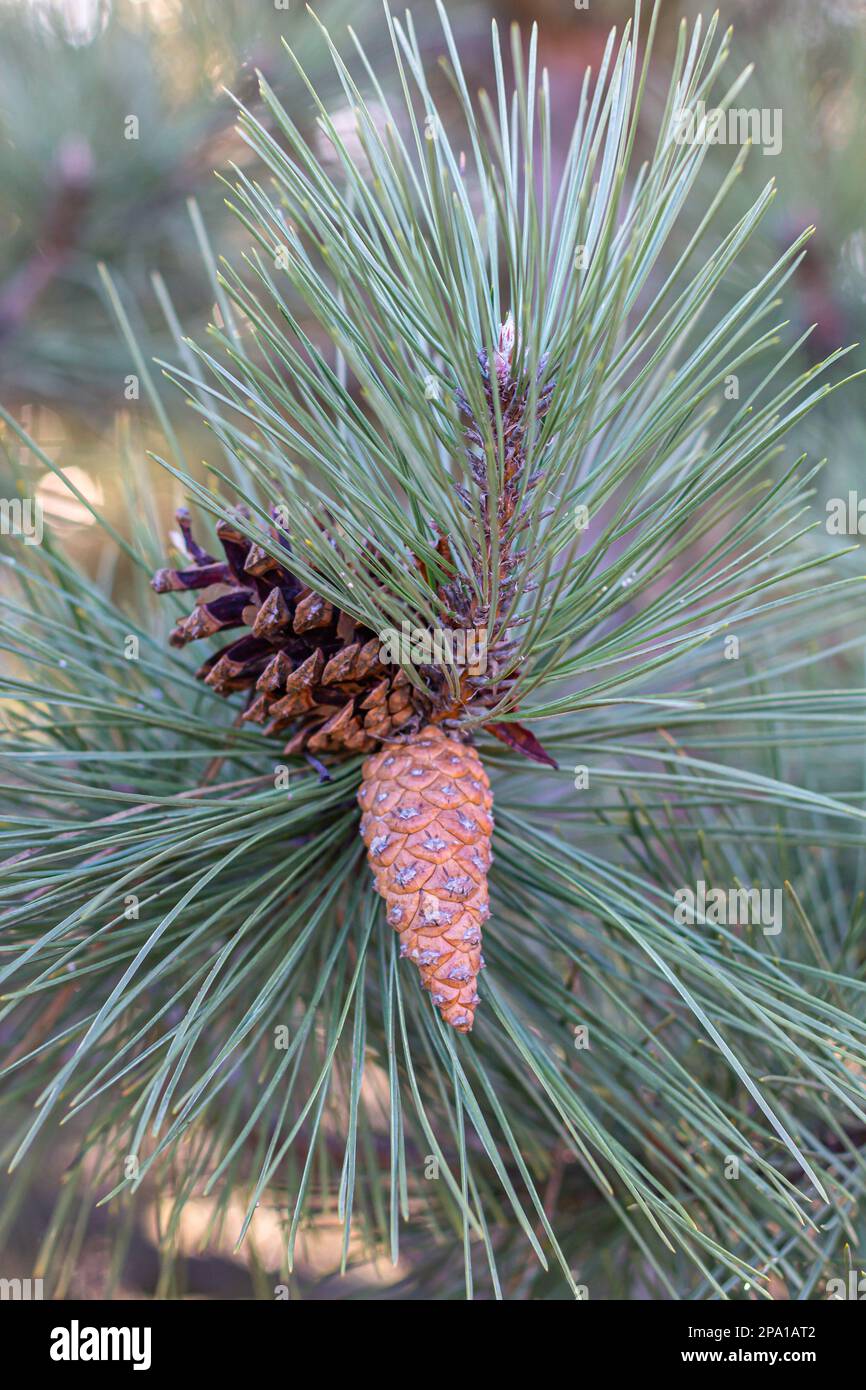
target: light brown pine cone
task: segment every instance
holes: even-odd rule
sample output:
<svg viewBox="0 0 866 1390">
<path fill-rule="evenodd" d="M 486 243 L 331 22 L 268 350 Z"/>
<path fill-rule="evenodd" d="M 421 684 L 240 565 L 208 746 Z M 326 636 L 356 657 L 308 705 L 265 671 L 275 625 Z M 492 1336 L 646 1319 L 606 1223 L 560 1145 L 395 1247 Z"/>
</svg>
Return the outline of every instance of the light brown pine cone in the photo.
<svg viewBox="0 0 866 1390">
<path fill-rule="evenodd" d="M 492 801 L 489 780 L 475 749 L 430 724 L 415 735 L 365 760 L 358 800 L 363 812 L 361 827 L 377 889 L 387 903 L 387 920 L 400 934 L 401 952 L 418 966 L 423 984 L 447 1022 L 463 1033 L 471 1030 L 478 1001 L 477 976 L 482 967 L 481 928 L 489 915 L 487 874 L 491 863 Z"/>
</svg>

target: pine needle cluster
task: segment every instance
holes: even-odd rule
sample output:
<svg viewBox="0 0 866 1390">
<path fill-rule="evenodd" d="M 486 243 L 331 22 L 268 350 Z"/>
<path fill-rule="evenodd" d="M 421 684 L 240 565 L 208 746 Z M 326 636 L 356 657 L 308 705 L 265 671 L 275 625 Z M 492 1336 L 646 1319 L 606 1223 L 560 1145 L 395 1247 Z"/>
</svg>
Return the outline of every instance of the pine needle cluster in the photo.
<svg viewBox="0 0 866 1390">
<path fill-rule="evenodd" d="M 41 547 L 9 546 L 3 607 L 5 746 L 0 1023 L 14 1193 L 66 1120 L 78 1148 L 40 1259 L 47 1272 L 67 1269 L 89 1204 L 106 1202 L 117 1238 L 116 1272 L 142 1203 L 158 1196 L 166 1267 L 172 1269 L 188 1202 L 211 1198 L 207 1240 L 252 1245 L 266 1210 L 282 1225 L 281 1277 L 289 1277 L 300 1232 L 336 1214 L 346 1270 L 371 1252 L 393 1260 L 391 1296 L 609 1297 L 819 1296 L 828 1271 L 840 1270 L 861 1195 L 866 1045 L 861 864 L 864 813 L 850 748 L 863 745 L 863 697 L 828 678 L 834 654 L 863 644 L 849 633 L 860 590 L 810 538 L 814 465 L 785 451 L 804 414 L 839 382 L 833 358 L 795 377 L 777 300 L 808 239 L 800 236 L 757 283 L 737 271 L 775 196 L 770 183 L 743 217 L 726 214 L 747 150 L 708 196 L 700 176 L 707 148 L 671 138 L 682 109 L 734 101 L 741 83 L 722 84 L 730 38 L 712 22 L 681 33 L 653 144 L 638 161 L 656 14 L 610 39 L 599 71 L 576 89 L 573 136 L 558 184 L 551 171 L 551 108 L 534 36 L 493 41 L 495 88 L 473 98 L 441 4 L 444 63 L 459 118 L 443 120 L 411 21 L 386 14 L 392 63 L 343 59 L 323 29 L 354 132 L 307 87 L 330 158 L 323 160 L 262 78 L 267 125 L 241 106 L 238 125 L 255 158 L 226 176 L 228 200 L 250 236 L 245 263 L 217 269 L 218 321 L 203 344 L 178 336 L 174 361 L 160 364 L 214 435 L 205 469 L 186 461 L 115 284 L 105 281 L 168 442 L 158 461 L 124 460 L 129 525 L 97 519 L 130 584 L 91 578 L 48 531 Z M 185 605 L 148 584 L 167 556 L 147 469 L 172 473 L 204 532 L 221 520 L 282 561 L 271 518 L 279 507 L 296 577 L 367 629 L 438 625 L 443 589 L 455 584 L 517 639 L 496 720 L 531 725 L 559 768 L 537 766 L 469 721 L 493 785 L 496 816 L 483 1010 L 468 1038 L 449 1030 L 400 964 L 358 838 L 358 757 L 335 763 L 329 780 L 238 717 L 166 638 Z M 675 895 L 698 885 L 782 893 L 782 931 L 712 913 L 678 922 Z M 508 322 L 520 395 L 521 469 L 509 469 L 509 403 L 490 381 Z M 57 468 L 3 411 L 10 464 L 20 443 Z M 743 400 L 725 389 L 748 367 L 761 384 Z"/>
</svg>

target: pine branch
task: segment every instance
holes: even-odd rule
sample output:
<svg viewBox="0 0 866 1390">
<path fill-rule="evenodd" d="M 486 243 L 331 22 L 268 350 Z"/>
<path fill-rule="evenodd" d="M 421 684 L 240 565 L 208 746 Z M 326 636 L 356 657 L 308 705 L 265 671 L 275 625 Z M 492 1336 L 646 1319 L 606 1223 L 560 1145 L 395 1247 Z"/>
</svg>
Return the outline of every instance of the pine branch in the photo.
<svg viewBox="0 0 866 1390">
<path fill-rule="evenodd" d="M 15 1043 L 1 1074 L 16 1130 L 5 1155 L 20 1174 L 63 1117 L 71 1122 L 100 1200 L 140 1202 L 152 1185 L 169 1196 L 168 1260 L 189 1200 L 209 1196 L 221 1228 L 233 1193 L 244 1199 L 232 1239 L 255 1238 L 259 1202 L 279 1208 L 288 1272 L 304 1225 L 336 1213 L 344 1232 L 341 1266 L 350 1270 L 362 1242 L 411 1262 L 398 1292 L 556 1298 L 585 1285 L 659 1297 L 723 1297 L 746 1282 L 768 1297 L 771 1276 L 810 1293 L 847 1240 L 862 1187 L 866 1020 L 863 979 L 863 780 L 849 753 L 864 737 L 859 576 L 811 535 L 813 468 L 782 456 L 783 440 L 828 393 L 817 368 L 793 376 L 776 322 L 776 298 L 804 247 L 799 238 L 764 277 L 722 299 L 773 197 L 723 224 L 730 177 L 701 203 L 702 150 L 671 140 L 673 110 L 714 92 L 728 48 L 712 23 L 677 53 L 654 153 L 640 172 L 630 166 L 650 51 L 628 30 L 581 101 L 560 187 L 551 187 L 548 105 L 536 99 L 535 57 L 513 42 L 513 89 L 494 34 L 495 92 L 475 105 L 440 8 L 459 118 L 448 134 L 412 26 L 388 15 L 396 82 L 359 52 L 358 78 L 332 49 L 362 155 L 316 102 L 334 160 L 323 164 L 264 81 L 260 90 L 276 134 L 242 108 L 240 128 L 271 182 L 236 169 L 231 199 L 254 244 L 243 270 L 220 269 L 222 327 L 165 369 L 215 435 L 210 477 L 188 468 L 167 440 L 165 465 L 200 512 L 185 540 L 192 561 L 146 587 L 156 540 L 131 517 L 106 543 L 124 546 L 138 577 L 130 600 L 104 592 L 55 542 L 13 550 L 0 632 L 7 657 L 0 1032 Z M 449 1032 L 406 974 L 361 861 L 355 756 L 329 764 L 330 779 L 244 724 L 169 641 L 171 599 L 204 578 L 237 578 L 252 549 L 375 635 L 388 623 L 488 622 L 508 642 L 498 706 L 467 717 L 495 786 L 496 824 L 484 1014 L 470 1040 Z M 780 939 L 708 916 L 684 926 L 673 917 L 674 893 L 695 883 L 784 887 L 793 912 Z M 513 723 L 544 718 L 544 745 L 560 766 L 541 770 L 478 730 L 492 719 Z M 748 365 L 762 374 L 746 399 L 722 403 L 724 378 Z M 208 520 L 235 549 L 217 573 Z M 525 176 L 540 128 L 541 183 Z M 740 666 L 725 659 L 729 633 L 744 644 Z M 670 246 L 687 210 L 699 231 Z"/>
</svg>

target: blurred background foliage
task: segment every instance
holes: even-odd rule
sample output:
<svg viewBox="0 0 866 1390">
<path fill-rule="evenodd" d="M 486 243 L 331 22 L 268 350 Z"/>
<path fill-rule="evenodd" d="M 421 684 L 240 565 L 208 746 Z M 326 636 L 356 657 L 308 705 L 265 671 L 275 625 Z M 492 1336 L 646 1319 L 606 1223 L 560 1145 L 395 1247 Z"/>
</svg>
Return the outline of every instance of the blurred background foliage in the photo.
<svg viewBox="0 0 866 1390">
<path fill-rule="evenodd" d="M 158 444 L 160 430 L 137 383 L 140 370 L 118 325 L 118 305 L 153 355 L 177 356 L 177 327 L 194 336 L 219 313 L 205 259 L 238 250 L 246 236 L 224 206 L 217 170 L 250 157 L 235 135 L 230 94 L 255 103 L 255 69 L 261 69 L 299 126 L 317 139 L 311 102 L 279 45 L 288 38 L 318 86 L 342 104 L 326 54 L 298 0 L 37 0 L 0 2 L 0 401 L 109 520 L 122 506 L 125 465 Z M 866 338 L 866 170 L 862 157 L 866 120 L 866 9 L 860 0 L 724 0 L 721 19 L 735 25 L 734 67 L 755 63 L 743 104 L 782 110 L 784 143 L 777 158 L 753 150 L 741 179 L 743 211 L 771 176 L 780 183 L 775 211 L 753 243 L 756 278 L 805 224 L 817 227 L 807 255 L 787 284 L 778 320 L 789 319 L 795 337 L 816 326 L 789 364 L 791 374 L 840 347 Z M 89 1215 L 85 1200 L 58 1287 L 70 1297 L 181 1291 L 204 1296 L 271 1296 L 282 1240 L 280 1224 L 236 1254 L 230 1235 L 213 1237 L 213 1212 L 205 1199 L 185 1206 L 177 1264 L 168 1271 L 155 1252 L 167 1213 L 158 1206 L 117 1240 L 124 1210 Z M 540 60 L 549 68 L 556 141 L 565 150 L 585 65 L 597 66 L 609 28 L 631 16 L 632 0 L 591 0 L 584 10 L 565 0 L 451 0 L 449 7 L 465 68 L 479 87 L 490 83 L 488 21 L 541 23 Z M 829 457 L 817 504 L 862 485 L 866 430 L 860 382 L 811 414 L 796 441 L 815 458 Z M 54 1137 L 41 1151 L 38 1181 L 11 1188 L 0 1225 L 4 1275 L 27 1275 L 55 1214 L 56 1190 L 69 1155 Z M 586 1269 L 587 1249 L 595 1251 L 597 1283 L 625 1283 L 640 1297 L 642 1270 L 622 1268 L 633 1256 L 604 1208 L 566 1179 L 556 1198 L 577 1215 L 574 1239 Z M 90 572 L 120 586 L 84 509 L 33 456 L 24 460 L 26 484 Z M 422 1292 L 408 1252 L 397 1269 L 358 1248 L 339 1292 L 436 1297 L 436 1265 L 427 1261 Z M 299 1253 L 296 1291 L 300 1296 L 329 1297 L 342 1236 L 335 1215 L 307 1233 Z M 385 29 L 378 0 L 324 0 L 316 7 L 337 39 L 349 20 L 372 52 Z M 862 929 L 861 856 L 856 842 L 847 859 L 822 851 L 814 867 L 816 901 L 841 873 L 853 879 L 850 931 Z M 679 21 L 699 13 L 697 0 L 666 0 L 656 52 L 659 102 Z M 163 407 L 192 458 L 207 446 L 180 393 L 166 388 Z M 862 670 L 842 645 L 828 655 L 829 683 L 862 682 Z M 169 477 L 151 468 L 155 509 L 165 519 L 180 499 Z M 515 1251 L 512 1290 L 525 1296 L 556 1296 L 556 1286 L 532 1281 Z M 413 15 L 432 64 L 443 42 L 421 7 Z M 848 796 L 862 796 L 862 768 L 851 767 Z M 89 1178 L 79 1172 L 65 1199 L 74 1206 Z M 442 1293 L 448 1289 L 448 1243 L 442 1245 Z M 99 265 L 105 264 L 120 300 L 113 304 Z M 847 360 L 851 372 L 866 364 L 861 346 Z M 0 495 L 13 486 L 0 454 Z M 730 165 L 734 152 L 722 146 L 712 157 Z M 657 113 L 650 84 L 647 124 Z"/>
<path fill-rule="evenodd" d="M 243 154 L 232 133 L 234 113 L 227 89 L 243 100 L 255 97 L 254 66 L 279 79 L 281 33 L 294 29 L 302 51 L 310 28 L 272 4 L 211 0 L 118 1 L 79 0 L 72 4 L 4 4 L 0 10 L 0 150 L 2 177 L 2 290 L 0 294 L 0 368 L 5 399 L 56 404 L 61 410 L 103 415 L 117 406 L 125 363 L 99 291 L 97 264 L 104 260 L 122 280 L 147 322 L 154 323 L 149 277 L 156 267 L 175 289 L 177 305 L 190 332 L 207 310 L 207 283 L 187 212 L 187 199 L 197 197 L 220 251 L 235 239 L 234 229 L 222 214 L 222 193 L 213 171 Z"/>
</svg>

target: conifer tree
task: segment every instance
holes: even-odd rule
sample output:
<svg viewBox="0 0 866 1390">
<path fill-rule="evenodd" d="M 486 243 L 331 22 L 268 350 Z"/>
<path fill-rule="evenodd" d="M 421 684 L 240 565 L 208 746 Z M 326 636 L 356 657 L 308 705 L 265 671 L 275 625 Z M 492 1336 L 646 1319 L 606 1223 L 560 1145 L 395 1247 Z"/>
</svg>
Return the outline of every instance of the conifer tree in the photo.
<svg viewBox="0 0 866 1390">
<path fill-rule="evenodd" d="M 168 1293 L 186 1203 L 211 1198 L 209 1236 L 254 1248 L 265 1212 L 282 1223 L 281 1279 L 291 1278 L 299 1232 L 336 1213 L 342 1227 L 342 1268 L 385 1251 L 397 1266 L 390 1296 L 531 1298 L 780 1296 L 811 1297 L 841 1260 L 863 1181 L 863 907 L 852 862 L 865 816 L 845 766 L 863 731 L 863 697 L 828 680 L 825 659 L 844 643 L 860 590 L 809 537 L 814 466 L 788 447 L 805 413 L 842 380 L 836 355 L 792 378 L 777 296 L 804 252 L 805 232 L 758 282 L 738 281 L 738 263 L 774 200 L 771 182 L 744 216 L 726 215 L 746 149 L 707 198 L 700 178 L 707 146 L 674 138 L 683 111 L 735 101 L 741 80 L 722 81 L 729 40 L 714 20 L 681 33 L 654 143 L 641 163 L 635 151 L 657 16 L 636 16 L 575 93 L 574 134 L 560 182 L 550 178 L 550 106 L 532 35 L 493 36 L 494 90 L 471 94 L 444 6 L 437 6 L 458 122 L 443 120 L 411 20 L 386 13 L 392 71 L 357 44 L 350 64 L 322 29 L 354 131 L 308 86 L 330 159 L 321 159 L 262 77 L 264 121 L 240 104 L 239 129 L 256 160 L 225 174 L 228 200 L 250 238 L 244 262 L 219 268 L 219 324 L 160 365 L 213 433 L 203 469 L 184 459 L 146 363 L 142 378 L 168 433 L 160 459 L 184 495 L 170 554 L 145 469 L 128 458 L 129 525 L 103 524 L 106 544 L 134 577 L 123 595 L 74 564 L 53 535 L 7 549 L 3 929 L 4 1104 L 18 1123 L 8 1154 L 16 1194 L 66 1119 L 78 1146 L 40 1261 L 65 1272 L 88 1205 L 104 1202 L 117 1240 L 115 1275 L 143 1203 L 159 1194 Z M 391 834 L 437 887 L 427 895 L 392 876 Z M 449 638 L 421 652 L 382 644 L 403 632 Z M 20 442 L 53 466 L 4 410 L 8 453 Z M 748 365 L 761 383 L 742 399 L 731 387 Z"/>
</svg>

